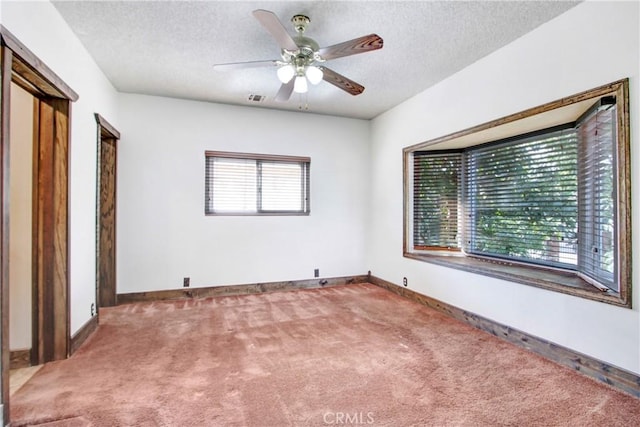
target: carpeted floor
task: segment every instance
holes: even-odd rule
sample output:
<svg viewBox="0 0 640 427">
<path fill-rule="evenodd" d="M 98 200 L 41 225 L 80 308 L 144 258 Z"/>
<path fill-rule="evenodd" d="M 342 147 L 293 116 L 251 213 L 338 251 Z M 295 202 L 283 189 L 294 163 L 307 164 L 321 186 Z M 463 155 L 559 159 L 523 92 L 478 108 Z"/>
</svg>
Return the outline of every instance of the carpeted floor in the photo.
<svg viewBox="0 0 640 427">
<path fill-rule="evenodd" d="M 128 305 L 101 310 L 101 326 L 79 351 L 68 360 L 47 364 L 11 398 L 12 425 L 83 426 L 319 426 L 326 425 L 425 426 L 486 426 L 507 425 L 530 426 L 640 426 L 640 400 L 617 391 L 376 286 L 366 284 L 276 293 Z"/>
</svg>

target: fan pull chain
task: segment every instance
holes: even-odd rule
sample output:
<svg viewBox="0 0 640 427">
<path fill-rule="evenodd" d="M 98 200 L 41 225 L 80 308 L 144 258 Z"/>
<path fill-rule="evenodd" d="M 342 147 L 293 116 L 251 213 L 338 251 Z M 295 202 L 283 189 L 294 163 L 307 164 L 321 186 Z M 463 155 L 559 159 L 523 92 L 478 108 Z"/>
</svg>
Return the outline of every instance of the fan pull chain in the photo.
<svg viewBox="0 0 640 427">
<path fill-rule="evenodd" d="M 307 93 L 301 94 L 303 93 L 299 94 L 299 102 L 298 109 L 308 111 L 308 97 Z M 304 107 L 303 105 L 304 102 Z"/>
</svg>

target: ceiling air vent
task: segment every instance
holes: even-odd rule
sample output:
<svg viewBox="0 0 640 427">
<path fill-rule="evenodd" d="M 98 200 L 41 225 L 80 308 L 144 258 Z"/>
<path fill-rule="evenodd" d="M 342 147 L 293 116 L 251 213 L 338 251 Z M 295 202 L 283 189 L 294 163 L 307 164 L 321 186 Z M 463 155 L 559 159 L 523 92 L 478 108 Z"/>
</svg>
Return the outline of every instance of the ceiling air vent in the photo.
<svg viewBox="0 0 640 427">
<path fill-rule="evenodd" d="M 266 96 L 263 95 L 251 94 L 248 97 L 248 101 L 260 103 L 265 101 L 266 97 Z"/>
</svg>

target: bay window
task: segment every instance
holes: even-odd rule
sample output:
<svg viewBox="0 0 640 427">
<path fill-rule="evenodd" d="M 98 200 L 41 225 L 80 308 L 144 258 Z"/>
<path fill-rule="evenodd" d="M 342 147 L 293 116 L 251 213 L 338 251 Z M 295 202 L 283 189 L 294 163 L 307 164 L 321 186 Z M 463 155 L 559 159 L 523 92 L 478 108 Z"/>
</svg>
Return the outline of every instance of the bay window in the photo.
<svg viewBox="0 0 640 427">
<path fill-rule="evenodd" d="M 498 125 L 489 124 L 405 149 L 405 256 L 412 258 L 621 305 L 630 306 L 630 251 L 628 125 L 626 80 L 578 95 L 553 108 L 544 106 L 501 120 Z M 531 130 L 531 123 L 553 123 L 553 126 Z M 529 130 L 522 133 L 512 132 L 514 128 Z M 557 125 L 565 116 L 572 120 Z M 512 122 L 519 122 L 517 126 L 507 126 Z"/>
</svg>

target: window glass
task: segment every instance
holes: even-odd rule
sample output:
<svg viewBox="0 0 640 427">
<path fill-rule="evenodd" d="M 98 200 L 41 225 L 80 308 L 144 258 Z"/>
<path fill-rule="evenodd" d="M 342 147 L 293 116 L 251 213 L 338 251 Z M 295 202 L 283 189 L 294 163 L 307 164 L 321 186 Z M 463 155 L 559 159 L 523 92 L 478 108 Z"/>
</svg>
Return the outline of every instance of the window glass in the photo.
<svg viewBox="0 0 640 427">
<path fill-rule="evenodd" d="M 310 159 L 306 158 L 283 156 L 217 152 L 206 152 L 205 187 L 205 213 L 212 215 L 240 215 L 309 214 L 309 177 Z"/>
<path fill-rule="evenodd" d="M 220 213 L 227 212 L 257 212 L 257 207 L 256 203 L 257 197 L 257 166 L 255 160 L 222 158 L 212 158 L 210 163 L 212 171 L 211 204 L 212 210 Z"/>
<path fill-rule="evenodd" d="M 304 186 L 303 180 L 304 176 L 303 165 L 299 163 L 269 162 L 261 162 L 262 194 L 262 209 L 266 211 L 302 211 L 304 208 Z"/>
<path fill-rule="evenodd" d="M 456 249 L 460 247 L 458 223 L 459 211 L 458 207 L 461 187 L 461 167 L 462 155 L 458 153 L 439 154 L 417 153 L 414 157 L 414 180 L 413 203 L 414 207 L 413 224 L 413 230 L 414 248 L 419 249 Z"/>
<path fill-rule="evenodd" d="M 467 211 L 465 250 L 469 253 L 483 254 L 552 265 L 575 265 L 577 261 L 576 249 L 577 235 L 577 154 L 578 142 L 576 130 L 572 128 L 558 131 L 551 131 L 506 143 L 470 150 L 466 154 L 465 172 Z"/>
<path fill-rule="evenodd" d="M 585 274 L 617 290 L 619 286 L 614 279 L 617 265 L 616 236 L 616 222 L 615 177 L 616 113 L 616 105 L 604 105 L 591 113 L 580 123 L 579 132 L 581 142 L 580 155 L 580 185 L 579 192 L 581 209 L 579 219 L 580 237 L 582 241 L 580 248 L 580 265 Z"/>
</svg>

